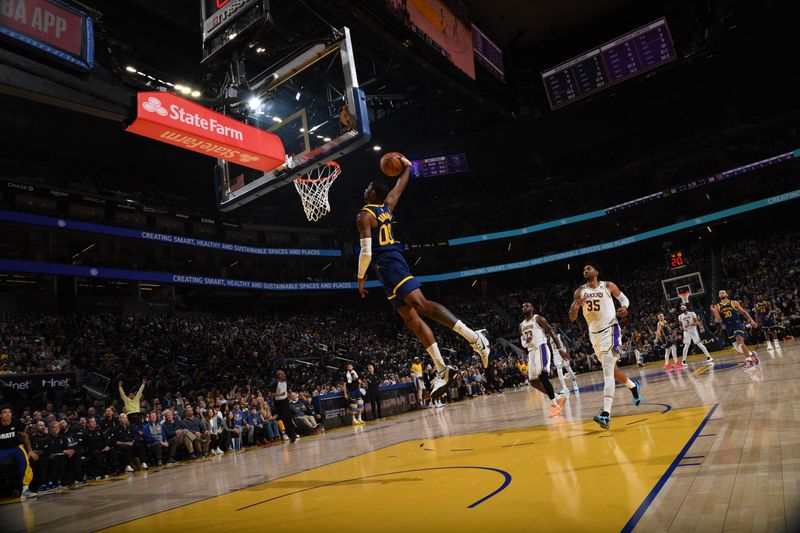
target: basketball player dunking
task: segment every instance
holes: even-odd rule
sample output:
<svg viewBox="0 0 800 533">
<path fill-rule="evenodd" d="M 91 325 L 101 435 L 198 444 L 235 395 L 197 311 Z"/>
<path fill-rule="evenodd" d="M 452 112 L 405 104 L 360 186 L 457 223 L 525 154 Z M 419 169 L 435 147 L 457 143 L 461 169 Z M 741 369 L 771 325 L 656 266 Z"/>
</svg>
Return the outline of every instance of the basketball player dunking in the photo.
<svg viewBox="0 0 800 533">
<path fill-rule="evenodd" d="M 531 385 L 549 398 L 551 403 L 551 412 L 548 416 L 552 418 L 561 415 L 562 409 L 566 399 L 555 392 L 549 377 L 551 357 L 548 340 L 548 336 L 556 346 L 563 359 L 570 360 L 561 341 L 545 318 L 534 314 L 532 304 L 524 301 L 522 308 L 524 319 L 520 324 L 521 345 L 528 350 L 528 378 Z"/>
<path fill-rule="evenodd" d="M 726 290 L 720 290 L 718 294 L 720 299 L 719 303 L 711 306 L 711 310 L 715 317 L 717 323 L 722 322 L 725 329 L 726 334 L 731 341 L 735 350 L 745 357 L 745 368 L 749 369 L 759 364 L 759 360 L 755 351 L 750 351 L 746 345 L 746 339 L 747 334 L 740 318 L 745 317 L 754 329 L 759 325 L 754 321 L 746 310 L 742 307 L 738 301 L 729 299 L 728 294 Z"/>
<path fill-rule="evenodd" d="M 456 370 L 445 364 L 432 331 L 419 315 L 425 316 L 451 329 L 467 340 L 474 351 L 480 356 L 483 367 L 487 369 L 490 349 L 488 340 L 482 332 L 472 330 L 439 303 L 426 299 L 420 288 L 421 284 L 412 274 L 402 254 L 402 245 L 394 239 L 392 231 L 393 211 L 409 181 L 411 165 L 409 160 L 402 156 L 403 169 L 391 191 L 386 184 L 380 181 L 372 181 L 364 192 L 365 205 L 357 215 L 357 227 L 359 232 L 361 248 L 358 269 L 358 290 L 361 296 L 365 297 L 364 281 L 369 264 L 374 259 L 375 272 L 392 306 L 402 317 L 406 325 L 420 341 L 432 358 L 437 371 L 437 377 L 431 391 L 431 399 L 436 400 L 445 393 L 456 378 Z"/>
<path fill-rule="evenodd" d="M 578 313 L 582 310 L 589 331 L 590 341 L 602 366 L 604 381 L 603 410 L 592 418 L 604 429 L 608 429 L 610 425 L 610 415 L 615 389 L 615 379 L 626 386 L 633 394 L 633 405 L 638 406 L 643 400 L 641 393 L 641 383 L 627 378 L 617 366 L 621 341 L 621 333 L 617 318 L 627 316 L 629 300 L 613 282 L 599 281 L 599 266 L 593 262 L 586 262 L 583 272 L 586 283 L 575 291 L 573 301 L 569 311 L 570 321 L 577 321 Z M 616 311 L 612 298 L 618 299 L 621 307 Z"/>
<path fill-rule="evenodd" d="M 700 320 L 696 313 L 689 311 L 686 305 L 680 305 L 681 313 L 678 318 L 683 330 L 683 346 L 682 361 L 685 366 L 689 350 L 692 343 L 699 347 L 702 352 L 706 355 L 706 363 L 712 363 L 713 359 L 704 345 L 701 340 L 698 327 Z"/>
</svg>

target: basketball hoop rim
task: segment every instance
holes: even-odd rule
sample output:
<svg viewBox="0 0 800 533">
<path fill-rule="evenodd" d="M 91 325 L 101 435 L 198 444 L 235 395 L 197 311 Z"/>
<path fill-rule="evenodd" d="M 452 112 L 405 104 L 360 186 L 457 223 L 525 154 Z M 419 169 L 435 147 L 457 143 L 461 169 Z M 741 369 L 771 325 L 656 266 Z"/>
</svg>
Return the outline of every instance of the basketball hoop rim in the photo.
<svg viewBox="0 0 800 533">
<path fill-rule="evenodd" d="M 314 171 L 320 172 L 320 169 L 328 167 L 332 168 L 328 175 L 322 176 L 316 178 L 306 177 L 297 177 L 294 181 L 302 183 L 321 183 L 326 181 L 335 179 L 341 172 L 341 168 L 337 161 L 330 161 L 322 165 L 321 165 L 305 173 L 305 176 L 309 176 Z"/>
</svg>

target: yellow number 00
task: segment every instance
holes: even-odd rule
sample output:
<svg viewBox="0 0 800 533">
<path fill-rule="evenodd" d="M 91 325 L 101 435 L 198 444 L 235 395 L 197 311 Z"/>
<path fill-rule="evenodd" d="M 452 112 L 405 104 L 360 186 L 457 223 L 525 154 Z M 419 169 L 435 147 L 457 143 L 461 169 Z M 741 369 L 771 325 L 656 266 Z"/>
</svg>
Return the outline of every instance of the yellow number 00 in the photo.
<svg viewBox="0 0 800 533">
<path fill-rule="evenodd" d="M 381 225 L 379 229 L 379 245 L 382 246 L 389 244 L 393 244 L 395 242 L 392 237 L 391 231 L 391 227 L 388 225 Z"/>
</svg>

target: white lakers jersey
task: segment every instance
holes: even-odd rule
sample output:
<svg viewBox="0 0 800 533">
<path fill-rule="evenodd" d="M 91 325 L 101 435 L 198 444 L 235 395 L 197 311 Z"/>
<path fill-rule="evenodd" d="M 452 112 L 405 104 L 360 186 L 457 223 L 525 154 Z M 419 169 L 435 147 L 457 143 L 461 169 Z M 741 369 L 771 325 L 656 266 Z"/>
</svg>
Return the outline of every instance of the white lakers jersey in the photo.
<svg viewBox="0 0 800 533">
<path fill-rule="evenodd" d="M 520 323 L 520 332 L 522 345 L 529 350 L 538 347 L 547 342 L 545 333 L 536 321 L 537 315 L 534 315 L 531 319 L 527 319 Z"/>
<path fill-rule="evenodd" d="M 580 296 L 584 300 L 583 307 L 583 314 L 590 332 L 597 333 L 613 325 L 617 324 L 616 311 L 611 294 L 608 290 L 604 281 L 600 281 L 598 287 L 594 288 L 590 288 L 586 285 L 582 285 Z"/>
<path fill-rule="evenodd" d="M 689 333 L 697 332 L 698 329 L 695 323 L 697 315 L 693 312 L 686 312 L 679 315 L 679 322 L 681 323 L 683 330 Z"/>
</svg>

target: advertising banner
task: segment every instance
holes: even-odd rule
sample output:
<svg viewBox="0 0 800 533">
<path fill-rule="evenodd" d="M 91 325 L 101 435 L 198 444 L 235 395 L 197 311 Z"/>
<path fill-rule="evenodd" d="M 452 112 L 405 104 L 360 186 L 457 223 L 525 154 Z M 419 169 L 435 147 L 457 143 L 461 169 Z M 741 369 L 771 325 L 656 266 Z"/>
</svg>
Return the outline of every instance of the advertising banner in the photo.
<svg viewBox="0 0 800 533">
<path fill-rule="evenodd" d="M 256 128 L 202 106 L 194 102 L 166 92 L 140 92 L 137 97 L 136 118 L 127 131 L 215 158 L 266 172 L 285 164 L 285 153 L 282 141 L 277 135 Z"/>
<path fill-rule="evenodd" d="M 93 20 L 85 13 L 64 2 L 57 0 L 1 0 L 0 5 L 0 35 L 20 45 L 82 70 L 88 70 L 93 67 L 94 57 Z"/>
<path fill-rule="evenodd" d="M 76 384 L 76 374 L 73 372 L 64 372 L 60 373 L 24 374 L 6 374 L 0 375 L 0 386 L 6 389 L 10 389 L 19 393 L 49 391 L 65 390 L 75 388 Z"/>
<path fill-rule="evenodd" d="M 416 388 L 412 382 L 380 387 L 381 403 L 381 410 L 384 417 L 398 414 L 412 410 L 418 407 L 416 397 Z M 322 417 L 323 426 L 328 429 L 352 424 L 352 417 L 350 411 L 349 402 L 342 393 L 336 393 L 319 396 L 317 408 Z M 372 419 L 372 415 L 369 403 L 365 398 L 365 409 L 363 415 L 366 419 Z"/>
</svg>

